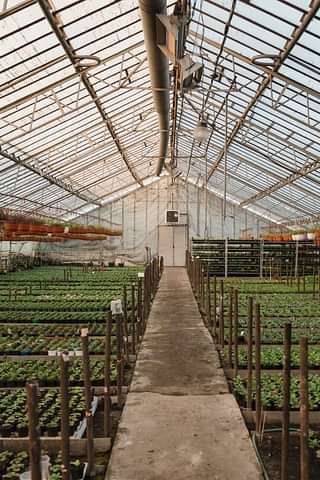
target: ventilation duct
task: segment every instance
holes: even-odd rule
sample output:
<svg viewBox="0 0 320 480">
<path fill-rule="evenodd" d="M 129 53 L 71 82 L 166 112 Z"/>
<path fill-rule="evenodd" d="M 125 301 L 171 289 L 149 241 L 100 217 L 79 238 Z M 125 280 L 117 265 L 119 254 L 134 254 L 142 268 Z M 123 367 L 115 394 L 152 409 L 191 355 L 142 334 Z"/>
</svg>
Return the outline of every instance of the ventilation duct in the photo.
<svg viewBox="0 0 320 480">
<path fill-rule="evenodd" d="M 156 175 L 160 175 L 164 165 L 167 152 L 169 137 L 169 113 L 170 109 L 169 94 L 169 63 L 167 58 L 158 46 L 157 29 L 157 14 L 166 14 L 166 0 L 139 0 L 140 9 L 143 27 L 145 44 L 148 60 L 155 112 L 157 112 L 159 119 L 160 138 L 159 145 L 159 157 L 156 171 Z"/>
</svg>

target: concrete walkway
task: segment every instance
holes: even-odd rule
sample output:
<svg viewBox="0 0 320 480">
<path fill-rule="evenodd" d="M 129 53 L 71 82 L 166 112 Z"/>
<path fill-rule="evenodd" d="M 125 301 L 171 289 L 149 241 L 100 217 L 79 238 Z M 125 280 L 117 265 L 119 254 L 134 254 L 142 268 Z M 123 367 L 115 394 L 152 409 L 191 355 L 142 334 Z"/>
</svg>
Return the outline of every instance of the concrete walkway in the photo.
<svg viewBox="0 0 320 480">
<path fill-rule="evenodd" d="M 165 268 L 149 319 L 147 328 L 137 362 L 131 387 L 122 416 L 107 473 L 107 480 L 255 480 L 262 478 L 249 437 L 236 402 L 229 392 L 212 339 L 204 326 L 184 268 Z"/>
</svg>

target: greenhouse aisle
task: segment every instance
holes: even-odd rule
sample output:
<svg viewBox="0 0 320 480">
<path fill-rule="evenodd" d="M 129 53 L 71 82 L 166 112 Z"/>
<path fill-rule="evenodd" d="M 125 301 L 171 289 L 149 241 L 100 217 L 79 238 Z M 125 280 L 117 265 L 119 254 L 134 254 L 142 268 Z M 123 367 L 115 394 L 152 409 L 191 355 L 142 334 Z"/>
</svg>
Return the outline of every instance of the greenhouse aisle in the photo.
<svg viewBox="0 0 320 480">
<path fill-rule="evenodd" d="M 131 387 L 122 416 L 107 473 L 108 480 L 241 480 L 255 480 L 261 478 L 260 470 L 246 429 L 236 402 L 229 392 L 212 339 L 204 326 L 184 268 L 165 268 L 149 319 L 147 328 L 138 358 Z"/>
</svg>

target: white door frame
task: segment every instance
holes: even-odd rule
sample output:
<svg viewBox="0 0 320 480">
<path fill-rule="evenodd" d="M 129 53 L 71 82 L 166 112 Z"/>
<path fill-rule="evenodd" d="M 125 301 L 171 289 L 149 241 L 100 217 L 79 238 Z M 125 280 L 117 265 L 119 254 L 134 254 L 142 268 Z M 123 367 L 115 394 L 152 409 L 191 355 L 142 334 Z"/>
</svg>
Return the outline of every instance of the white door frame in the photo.
<svg viewBox="0 0 320 480">
<path fill-rule="evenodd" d="M 164 224 L 158 226 L 159 232 L 159 256 L 164 256 L 164 266 L 185 266 L 185 252 L 187 248 L 187 224 Z"/>
</svg>

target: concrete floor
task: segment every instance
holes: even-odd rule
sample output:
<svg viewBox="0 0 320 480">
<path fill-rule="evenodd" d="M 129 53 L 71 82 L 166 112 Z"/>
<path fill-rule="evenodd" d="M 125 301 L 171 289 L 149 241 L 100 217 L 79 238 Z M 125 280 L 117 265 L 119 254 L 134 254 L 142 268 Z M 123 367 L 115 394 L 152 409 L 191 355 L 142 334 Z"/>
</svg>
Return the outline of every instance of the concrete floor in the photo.
<svg viewBox="0 0 320 480">
<path fill-rule="evenodd" d="M 165 268 L 149 319 L 147 328 L 138 357 L 133 379 L 121 420 L 106 476 L 107 480 L 255 480 L 262 478 L 250 440 L 234 397 L 229 392 L 215 347 L 209 334 L 204 326 L 184 268 Z"/>
</svg>

